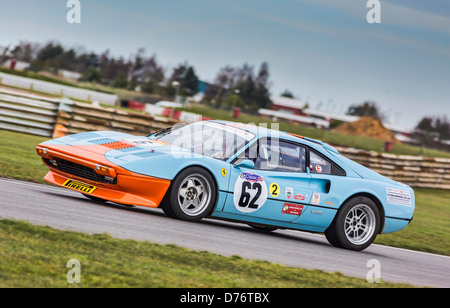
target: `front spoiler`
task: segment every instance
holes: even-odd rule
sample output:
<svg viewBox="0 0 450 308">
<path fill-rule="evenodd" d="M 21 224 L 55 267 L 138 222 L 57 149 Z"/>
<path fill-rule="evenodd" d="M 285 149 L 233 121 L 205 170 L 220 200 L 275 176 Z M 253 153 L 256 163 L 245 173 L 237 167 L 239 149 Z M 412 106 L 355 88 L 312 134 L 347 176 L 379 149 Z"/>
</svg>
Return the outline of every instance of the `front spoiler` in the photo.
<svg viewBox="0 0 450 308">
<path fill-rule="evenodd" d="M 105 200 L 123 204 L 132 205 L 155 208 L 159 206 L 164 196 L 170 185 L 170 181 L 151 177 L 118 174 L 117 179 L 117 184 L 102 184 L 91 181 L 64 173 L 51 168 L 50 170 L 44 179 L 48 182 L 62 187 L 67 180 L 71 179 L 96 186 L 97 188 L 91 195 Z M 78 191 L 70 188 L 64 187 L 71 190 Z"/>
</svg>

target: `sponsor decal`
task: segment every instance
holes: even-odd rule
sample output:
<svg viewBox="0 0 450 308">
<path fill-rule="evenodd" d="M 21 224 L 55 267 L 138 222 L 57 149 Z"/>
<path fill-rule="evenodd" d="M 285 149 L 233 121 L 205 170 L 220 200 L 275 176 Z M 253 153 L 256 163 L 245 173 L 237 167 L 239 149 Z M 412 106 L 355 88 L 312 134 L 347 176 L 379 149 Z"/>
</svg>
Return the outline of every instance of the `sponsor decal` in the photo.
<svg viewBox="0 0 450 308">
<path fill-rule="evenodd" d="M 253 140 L 256 136 L 254 134 L 242 129 L 233 126 L 228 124 L 223 124 L 212 122 L 203 122 L 203 125 L 219 129 L 227 132 L 232 133 L 243 138 L 248 141 Z"/>
<path fill-rule="evenodd" d="M 276 183 L 272 183 L 269 188 L 270 195 L 273 197 L 278 197 L 281 191 L 281 190 L 278 184 Z"/>
<path fill-rule="evenodd" d="M 225 177 L 226 177 L 227 173 L 227 169 L 223 168 L 222 167 L 221 172 L 222 176 Z"/>
<path fill-rule="evenodd" d="M 334 203 L 332 203 L 328 201 L 326 201 L 326 204 L 329 205 L 334 206 Z"/>
<path fill-rule="evenodd" d="M 77 181 L 68 179 L 63 185 L 65 187 L 69 188 L 82 192 L 82 193 L 91 194 L 97 189 L 97 187 L 92 185 Z"/>
<path fill-rule="evenodd" d="M 261 208 L 265 203 L 267 199 L 268 194 L 267 190 L 267 186 L 264 180 L 261 176 L 251 173 L 241 173 L 237 179 L 235 184 L 233 196 L 233 201 L 235 206 L 238 211 L 245 213 L 251 213 Z"/>
<path fill-rule="evenodd" d="M 300 194 L 296 195 L 294 197 L 295 200 L 304 201 L 305 200 L 305 196 L 304 196 Z"/>
<path fill-rule="evenodd" d="M 286 214 L 301 216 L 303 209 L 303 205 L 293 204 L 288 203 L 284 203 L 281 213 Z"/>
<path fill-rule="evenodd" d="M 285 194 L 287 199 L 291 199 L 293 195 L 294 190 L 292 190 L 294 189 L 290 187 L 286 187 L 285 190 Z"/>
<path fill-rule="evenodd" d="M 312 204 L 318 205 L 319 203 L 320 205 L 320 194 L 318 193 L 314 193 L 313 196 L 312 200 Z"/>
<path fill-rule="evenodd" d="M 316 170 L 318 173 L 322 173 L 322 167 L 320 165 L 316 165 Z"/>
<path fill-rule="evenodd" d="M 242 173 L 240 174 L 240 178 L 246 181 L 255 182 L 261 182 L 263 181 L 263 177 L 253 173 L 249 172 L 247 173 Z"/>
<path fill-rule="evenodd" d="M 143 139 L 133 139 L 123 140 L 137 146 L 162 146 L 168 144 L 164 142 L 159 140 L 152 140 L 145 138 L 141 138 Z"/>
<path fill-rule="evenodd" d="M 402 205 L 407 206 L 411 206 L 411 196 L 409 191 L 407 190 L 403 190 L 386 187 L 387 199 L 388 202 L 394 204 Z"/>
</svg>

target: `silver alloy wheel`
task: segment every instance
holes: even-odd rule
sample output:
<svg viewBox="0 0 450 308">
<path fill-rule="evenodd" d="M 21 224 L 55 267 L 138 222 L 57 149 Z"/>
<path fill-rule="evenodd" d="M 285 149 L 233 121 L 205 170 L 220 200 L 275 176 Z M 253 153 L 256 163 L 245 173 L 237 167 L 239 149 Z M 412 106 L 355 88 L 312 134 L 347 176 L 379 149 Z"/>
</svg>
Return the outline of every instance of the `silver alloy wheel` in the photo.
<svg viewBox="0 0 450 308">
<path fill-rule="evenodd" d="M 195 216 L 202 213 L 208 206 L 211 196 L 211 190 L 210 186 L 208 182 L 203 175 L 199 174 L 194 174 L 185 178 L 179 188 L 178 193 L 178 201 L 180 208 L 186 215 L 191 216 Z"/>
<path fill-rule="evenodd" d="M 374 212 L 368 205 L 360 204 L 353 207 L 347 214 L 345 218 L 344 228 L 345 234 L 347 238 L 352 244 L 357 245 L 363 245 L 371 238 L 375 231 L 376 227 L 376 218 Z"/>
</svg>

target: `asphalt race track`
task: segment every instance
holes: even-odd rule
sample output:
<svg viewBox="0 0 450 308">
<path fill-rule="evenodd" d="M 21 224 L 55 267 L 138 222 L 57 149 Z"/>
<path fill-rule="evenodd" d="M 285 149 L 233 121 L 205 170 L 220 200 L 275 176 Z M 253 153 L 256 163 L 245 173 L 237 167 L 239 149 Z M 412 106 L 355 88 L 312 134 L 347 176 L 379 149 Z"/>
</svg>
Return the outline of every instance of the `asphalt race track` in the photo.
<svg viewBox="0 0 450 308">
<path fill-rule="evenodd" d="M 329 272 L 340 272 L 346 275 L 364 278 L 371 269 L 368 265 L 368 260 L 377 259 L 381 266 L 381 280 L 408 283 L 418 286 L 441 287 L 450 287 L 450 257 L 430 254 L 377 245 L 373 245 L 361 253 L 335 248 L 329 245 L 324 236 L 296 231 L 284 230 L 267 233 L 254 230 L 246 225 L 207 219 L 199 223 L 190 223 L 167 218 L 161 210 L 122 206 L 111 203 L 101 204 L 88 200 L 79 193 L 56 187 L 12 180 L 0 179 L 0 219 L 4 218 L 27 221 L 37 225 L 46 225 L 54 228 L 89 233 L 107 233 L 118 238 L 141 240 L 164 244 L 173 244 L 191 249 L 208 251 L 227 256 L 238 255 L 244 258 L 264 260 L 285 265 L 313 269 L 319 269 Z"/>
</svg>

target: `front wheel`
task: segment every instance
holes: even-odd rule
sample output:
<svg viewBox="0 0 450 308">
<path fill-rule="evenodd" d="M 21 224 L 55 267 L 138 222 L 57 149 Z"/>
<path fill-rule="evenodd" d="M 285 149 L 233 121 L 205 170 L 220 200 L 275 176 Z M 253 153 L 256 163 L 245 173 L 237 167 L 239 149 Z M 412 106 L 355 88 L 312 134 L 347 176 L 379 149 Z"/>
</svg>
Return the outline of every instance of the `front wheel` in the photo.
<svg viewBox="0 0 450 308">
<path fill-rule="evenodd" d="M 211 175 L 205 169 L 198 167 L 191 167 L 181 172 L 174 180 L 168 193 L 167 200 L 162 208 L 167 216 L 187 221 L 199 221 L 208 215 L 214 205 L 216 198 L 216 187 L 215 182 Z"/>
<path fill-rule="evenodd" d="M 359 251 L 363 250 L 370 246 L 375 239 L 379 231 L 380 225 L 380 216 L 378 208 L 372 200 L 366 197 L 355 197 L 346 202 L 339 211 L 333 222 L 325 232 L 327 240 L 334 246 L 347 249 Z"/>
</svg>

